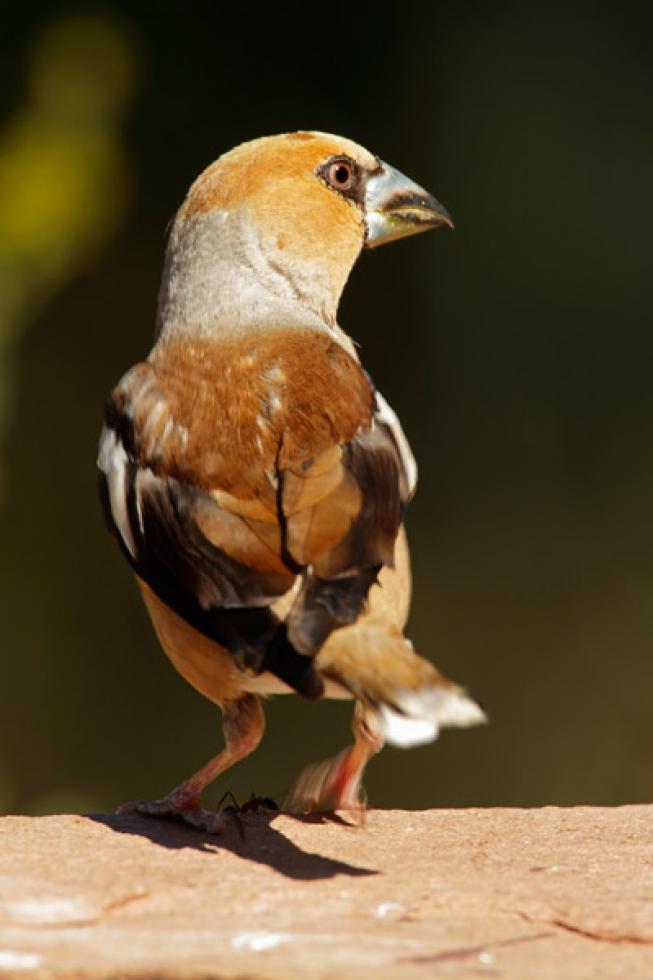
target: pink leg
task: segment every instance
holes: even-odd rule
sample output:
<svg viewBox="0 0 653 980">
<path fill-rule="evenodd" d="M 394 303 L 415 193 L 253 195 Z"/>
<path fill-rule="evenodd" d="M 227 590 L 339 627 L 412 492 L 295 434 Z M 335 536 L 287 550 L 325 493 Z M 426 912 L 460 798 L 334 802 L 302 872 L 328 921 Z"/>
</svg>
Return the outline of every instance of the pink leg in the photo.
<svg viewBox="0 0 653 980">
<path fill-rule="evenodd" d="M 322 810 L 354 810 L 362 819 L 365 811 L 365 801 L 362 786 L 362 777 L 368 761 L 382 749 L 384 743 L 379 734 L 373 713 L 357 701 L 353 723 L 354 745 L 344 750 L 332 759 L 305 767 L 285 800 L 283 809 L 292 813 L 306 813 Z"/>
<path fill-rule="evenodd" d="M 173 790 L 162 799 L 153 801 L 135 801 L 124 804 L 118 809 L 118 813 L 136 813 L 158 817 L 175 816 L 208 833 L 216 833 L 220 831 L 228 818 L 223 813 L 206 810 L 201 805 L 201 795 L 205 788 L 232 765 L 252 752 L 260 743 L 264 729 L 264 715 L 259 698 L 249 694 L 236 701 L 227 703 L 223 708 L 223 728 L 225 740 L 225 748 L 196 773 Z"/>
</svg>

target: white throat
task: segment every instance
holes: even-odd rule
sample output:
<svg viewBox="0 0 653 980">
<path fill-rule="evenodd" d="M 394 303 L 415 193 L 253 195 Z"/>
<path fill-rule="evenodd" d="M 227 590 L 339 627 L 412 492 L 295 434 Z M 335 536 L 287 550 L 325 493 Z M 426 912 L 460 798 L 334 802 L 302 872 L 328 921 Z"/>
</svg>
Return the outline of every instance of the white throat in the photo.
<svg viewBox="0 0 653 980">
<path fill-rule="evenodd" d="M 335 321 L 340 294 L 336 295 L 317 254 L 298 261 L 276 243 L 274 235 L 262 236 L 244 209 L 235 210 L 219 209 L 211 212 L 177 218 L 170 237 L 159 296 L 157 331 L 160 338 L 190 334 L 238 333 L 259 328 L 313 327 L 333 333 L 340 333 Z"/>
</svg>

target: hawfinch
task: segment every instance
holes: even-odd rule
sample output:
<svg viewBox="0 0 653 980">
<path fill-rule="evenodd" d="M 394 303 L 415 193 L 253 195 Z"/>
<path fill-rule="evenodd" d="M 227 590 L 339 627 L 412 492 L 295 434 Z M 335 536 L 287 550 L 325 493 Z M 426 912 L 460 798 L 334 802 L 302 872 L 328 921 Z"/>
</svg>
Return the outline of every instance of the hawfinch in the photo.
<svg viewBox="0 0 653 980">
<path fill-rule="evenodd" d="M 122 809 L 152 815 L 175 815 L 211 833 L 226 819 L 201 807 L 201 793 L 216 777 L 256 748 L 264 732 L 261 696 L 295 692 L 312 701 L 327 697 L 354 699 L 354 744 L 334 759 L 304 770 L 285 803 L 292 812 L 362 807 L 361 777 L 366 763 L 386 742 L 405 747 L 434 740 L 441 726 L 468 726 L 485 720 L 479 705 L 415 651 L 403 634 L 409 606 L 411 573 L 402 517 L 416 485 L 416 464 L 397 417 L 360 365 L 353 342 L 336 321 L 342 290 L 360 250 L 451 223 L 448 213 L 431 195 L 375 156 L 349 140 L 316 132 L 300 132 L 255 140 L 232 149 L 205 170 L 193 184 L 172 225 L 159 297 L 156 341 L 148 359 L 130 369 L 109 396 L 99 450 L 101 495 L 110 527 L 134 573 L 161 645 L 181 676 L 222 709 L 225 748 L 162 800 L 126 804 Z"/>
</svg>

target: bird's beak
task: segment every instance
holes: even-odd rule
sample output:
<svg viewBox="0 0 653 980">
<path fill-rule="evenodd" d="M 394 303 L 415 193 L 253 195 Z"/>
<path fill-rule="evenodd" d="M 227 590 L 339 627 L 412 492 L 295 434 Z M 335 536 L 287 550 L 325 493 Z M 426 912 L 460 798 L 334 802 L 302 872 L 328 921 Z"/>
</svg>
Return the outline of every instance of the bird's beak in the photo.
<svg viewBox="0 0 653 980">
<path fill-rule="evenodd" d="M 373 248 L 384 243 L 445 225 L 453 229 L 453 222 L 447 210 L 432 195 L 388 164 L 380 162 L 379 169 L 370 175 L 367 181 L 365 196 L 365 216 L 367 228 L 365 247 Z"/>
</svg>

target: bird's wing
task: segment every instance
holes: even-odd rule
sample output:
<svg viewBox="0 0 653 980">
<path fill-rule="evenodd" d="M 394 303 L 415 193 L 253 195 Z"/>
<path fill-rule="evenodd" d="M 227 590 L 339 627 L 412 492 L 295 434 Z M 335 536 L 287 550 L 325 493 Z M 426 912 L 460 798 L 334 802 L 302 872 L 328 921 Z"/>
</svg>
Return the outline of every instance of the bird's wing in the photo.
<svg viewBox="0 0 653 980">
<path fill-rule="evenodd" d="M 165 345 L 124 377 L 109 399 L 99 458 L 102 492 L 107 516 L 134 570 L 160 598 L 195 627 L 230 650 L 244 670 L 271 670 L 303 694 L 319 696 L 321 683 L 312 668 L 312 658 L 333 629 L 357 619 L 381 565 L 391 563 L 402 510 L 414 487 L 414 462 L 393 412 L 374 390 L 358 364 L 336 342 L 318 332 L 294 330 L 237 342 Z M 292 588 L 299 576 L 300 583 L 286 622 L 281 624 L 269 607 Z"/>
</svg>

